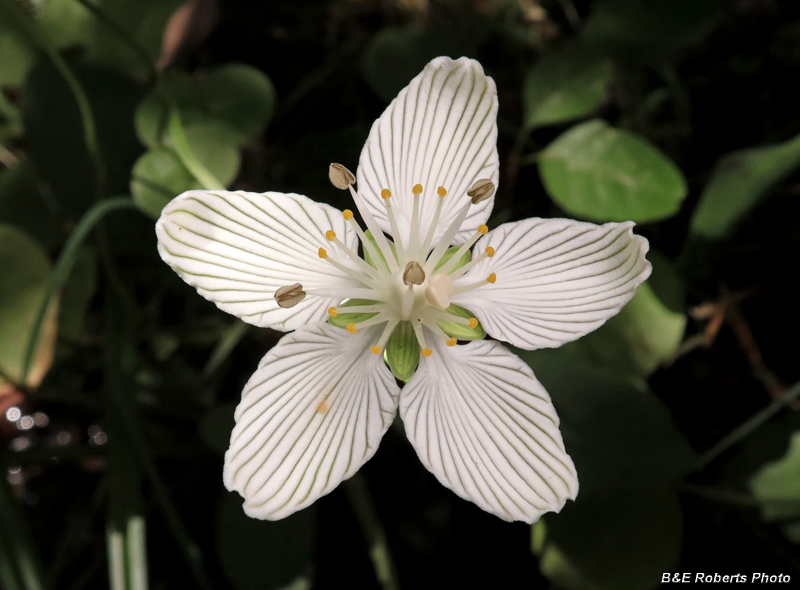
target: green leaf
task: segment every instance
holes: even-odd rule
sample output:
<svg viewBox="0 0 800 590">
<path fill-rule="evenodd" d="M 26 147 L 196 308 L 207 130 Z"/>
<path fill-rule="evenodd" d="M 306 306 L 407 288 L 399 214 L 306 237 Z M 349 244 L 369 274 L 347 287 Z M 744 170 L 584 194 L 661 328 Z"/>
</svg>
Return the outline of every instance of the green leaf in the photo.
<svg viewBox="0 0 800 590">
<path fill-rule="evenodd" d="M 26 157 L 12 168 L 0 171 L 0 223 L 7 223 L 25 231 L 49 250 L 61 244 L 65 238 L 65 232 L 53 207 L 43 198 L 31 161 Z"/>
<path fill-rule="evenodd" d="M 35 57 L 35 53 L 29 45 L 7 28 L 4 22 L 0 18 L 0 57 L 0 87 L 19 87 L 23 82 L 26 74 Z"/>
<path fill-rule="evenodd" d="M 241 157 L 236 145 L 236 136 L 226 125 L 213 121 L 199 121 L 184 125 L 186 138 L 193 154 L 220 183 L 226 186 L 233 182 L 238 174 L 241 162 Z"/>
<path fill-rule="evenodd" d="M 455 59 L 462 56 L 474 55 L 474 41 L 461 34 L 454 27 L 418 30 L 407 28 L 388 27 L 384 29 L 374 37 L 361 58 L 361 72 L 368 85 L 378 96 L 389 102 L 433 59 L 440 56 L 447 56 Z"/>
<path fill-rule="evenodd" d="M 393 331 L 386 345 L 384 357 L 394 376 L 401 381 L 408 382 L 414 374 L 419 363 L 420 347 L 410 321 L 401 321 Z"/>
<path fill-rule="evenodd" d="M 677 495 L 674 490 L 664 486 L 637 490 L 620 490 L 602 494 L 588 495 L 581 492 L 574 503 L 568 503 L 560 514 L 546 514 L 547 539 L 540 565 L 542 573 L 552 581 L 569 590 L 646 590 L 659 587 L 662 573 L 672 571 L 680 552 L 682 529 L 682 516 Z"/>
<path fill-rule="evenodd" d="M 595 331 L 561 348 L 564 353 L 574 354 L 598 368 L 621 375 L 645 379 L 665 361 L 671 358 L 681 343 L 688 317 L 681 311 L 674 311 L 676 298 L 682 301 L 676 305 L 679 310 L 683 309 L 682 296 L 673 294 L 660 297 L 652 286 L 654 282 L 652 278 L 639 287 L 636 295 L 620 312 Z M 680 279 L 667 261 L 652 251 L 648 256 L 652 261 L 659 260 L 654 266 L 653 275 L 665 276 L 660 281 L 674 291 L 674 285 L 680 285 Z"/>
<path fill-rule="evenodd" d="M 482 339 L 486 337 L 486 333 L 479 322 L 475 328 L 468 327 L 470 326 L 448 321 L 437 320 L 437 324 L 448 336 L 455 337 L 459 340 L 470 341 Z M 457 305 L 451 304 L 446 311 L 455 316 L 467 319 L 475 318 L 475 315 L 470 311 Z"/>
<path fill-rule="evenodd" d="M 138 159 L 132 170 L 130 187 L 134 202 L 143 211 L 154 218 L 158 218 L 164 206 L 181 193 L 192 188 L 200 188 L 193 176 L 183 165 L 173 151 L 166 149 L 155 149 L 149 151 Z"/>
<path fill-rule="evenodd" d="M 597 109 L 605 99 L 613 74 L 613 65 L 611 61 L 594 53 L 572 48 L 555 52 L 545 56 L 529 71 L 524 83 L 524 102 L 526 123 L 529 128 L 563 122 L 587 116 Z"/>
<path fill-rule="evenodd" d="M 212 117 L 229 125 L 237 130 L 248 139 L 254 138 L 260 135 L 273 115 L 277 98 L 272 82 L 262 71 L 245 64 L 227 64 L 211 70 L 200 83 L 203 106 Z"/>
<path fill-rule="evenodd" d="M 584 42 L 610 52 L 620 54 L 625 57 L 638 56 L 646 59 L 656 57 L 676 50 L 702 39 L 716 24 L 719 10 L 708 0 L 602 0 L 592 4 L 592 9 L 584 25 L 581 38 Z"/>
<path fill-rule="evenodd" d="M 272 82 L 263 72 L 249 65 L 232 63 L 212 69 L 202 80 L 196 81 L 183 72 L 172 72 L 165 76 L 159 85 L 140 103 L 135 116 L 137 133 L 144 144 L 150 147 L 157 147 L 169 142 L 167 125 L 169 118 L 170 104 L 178 109 L 183 123 L 188 128 L 195 124 L 212 125 L 223 129 L 218 139 L 237 147 L 246 143 L 261 134 L 274 113 L 277 98 Z"/>
<path fill-rule="evenodd" d="M 250 518 L 243 512 L 241 499 L 237 494 L 225 493 L 217 517 L 218 533 L 217 538 L 220 561 L 227 577 L 237 590 L 272 590 L 286 586 L 302 575 L 308 573 L 313 562 L 313 547 L 316 534 L 315 521 L 317 515 L 314 505 L 279 521 L 263 521 Z"/>
<path fill-rule="evenodd" d="M 731 233 L 741 219 L 777 184 L 786 179 L 800 164 L 800 134 L 792 139 L 780 144 L 737 151 L 724 156 L 718 161 L 697 205 L 691 221 L 691 231 L 696 235 L 716 239 L 722 238 Z"/>
<path fill-rule="evenodd" d="M 516 351 L 533 369 L 536 377 L 550 394 L 561 421 L 561 429 L 566 448 L 573 460 L 580 477 L 581 494 L 612 489 L 645 487 L 676 481 L 695 468 L 697 458 L 686 441 L 673 424 L 669 411 L 650 391 L 640 389 L 627 380 L 601 371 L 571 358 L 560 350 Z"/>
<path fill-rule="evenodd" d="M 87 151 L 83 124 L 78 106 L 69 87 L 59 72 L 48 62 L 39 62 L 31 69 L 21 93 L 21 105 L 28 153 L 40 182 L 49 189 L 61 208 L 69 215 L 77 218 L 91 205 L 96 194 L 95 177 L 92 162 Z M 106 194 L 127 194 L 131 167 L 141 152 L 141 146 L 137 140 L 133 126 L 133 114 L 139 99 L 140 89 L 132 80 L 110 71 L 72 62 L 70 67 L 81 84 L 91 106 L 96 126 L 98 149 L 105 163 L 107 175 Z"/>
<path fill-rule="evenodd" d="M 40 245 L 22 231 L 7 225 L 0 225 L 0 268 L 4 269 L 0 275 L 0 369 L 18 383 L 23 381 L 23 366 L 33 327 L 43 300 L 50 271 L 50 260 Z M 53 300 L 46 312 L 42 332 L 33 356 L 32 363 L 25 384 L 35 387 L 40 383 L 52 362 L 55 343 L 58 306 L 57 300 Z M 0 377 L 0 392 L 9 386 Z"/>
<path fill-rule="evenodd" d="M 800 430 L 792 435 L 787 452 L 781 459 L 764 465 L 749 481 L 749 488 L 760 505 L 763 517 L 767 520 L 773 520 L 800 517 Z"/>
<path fill-rule="evenodd" d="M 602 120 L 591 120 L 572 128 L 560 136 L 541 153 L 539 159 L 540 172 L 547 192 L 564 210 L 574 215 L 596 221 L 626 221 L 648 222 L 666 218 L 676 213 L 687 192 L 686 183 L 681 173 L 667 157 L 645 139 L 627 131 L 612 128 Z"/>
</svg>

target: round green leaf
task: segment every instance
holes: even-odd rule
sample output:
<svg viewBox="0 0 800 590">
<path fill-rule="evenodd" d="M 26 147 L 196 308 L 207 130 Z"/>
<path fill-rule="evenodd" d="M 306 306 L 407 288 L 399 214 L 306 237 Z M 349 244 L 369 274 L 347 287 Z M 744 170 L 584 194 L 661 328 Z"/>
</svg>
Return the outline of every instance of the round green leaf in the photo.
<svg viewBox="0 0 800 590">
<path fill-rule="evenodd" d="M 675 427 L 668 410 L 651 392 L 636 387 L 630 382 L 577 361 L 560 350 L 517 351 L 520 357 L 531 365 L 537 378 L 550 394 L 561 421 L 561 429 L 566 449 L 574 461 L 580 478 L 581 494 L 611 489 L 650 486 L 678 480 L 696 467 L 696 457 L 685 439 Z"/>
<path fill-rule="evenodd" d="M 220 560 L 227 577 L 237 590 L 271 590 L 281 588 L 288 585 L 309 571 L 313 558 L 316 510 L 312 506 L 279 521 L 263 521 L 247 517 L 242 508 L 242 499 L 238 494 L 225 493 L 218 514 L 218 548 Z"/>
<path fill-rule="evenodd" d="M 664 362 L 671 358 L 681 343 L 687 322 L 680 279 L 670 264 L 662 255 L 652 251 L 647 255 L 653 264 L 653 274 L 649 280 L 640 286 L 634 298 L 616 315 L 595 331 L 573 342 L 567 343 L 561 350 L 566 353 L 574 354 L 603 370 L 626 376 L 645 379 Z"/>
<path fill-rule="evenodd" d="M 0 368 L 16 381 L 20 380 L 24 358 L 28 345 L 31 331 L 43 299 L 50 268 L 49 258 L 40 245 L 23 232 L 8 225 L 0 225 L 0 311 Z M 39 384 L 52 363 L 55 340 L 58 302 L 55 298 L 51 303 L 41 332 L 31 368 L 28 374 L 27 385 L 35 387 Z M 0 378 L 0 395 L 9 385 Z"/>
<path fill-rule="evenodd" d="M 139 158 L 133 167 L 131 181 L 131 190 L 134 201 L 141 210 L 155 218 L 159 217 L 164 206 L 184 191 L 199 187 L 196 181 L 171 150 L 161 148 L 149 151 Z"/>
<path fill-rule="evenodd" d="M 545 515 L 548 536 L 540 566 L 543 574 L 568 590 L 646 590 L 659 587 L 663 573 L 671 571 L 679 555 L 682 531 L 682 516 L 676 492 L 668 487 L 659 487 L 639 490 L 616 491 L 597 495 L 580 494 L 574 503 L 568 503 L 560 514 Z"/>
<path fill-rule="evenodd" d="M 257 137 L 263 131 L 273 114 L 276 102 L 276 94 L 270 79 L 258 69 L 244 64 L 227 64 L 210 71 L 201 83 L 202 99 L 205 110 L 214 118 L 226 123 L 240 132 L 247 138 Z"/>
<path fill-rule="evenodd" d="M 220 183 L 227 186 L 236 178 L 241 163 L 241 159 L 237 144 L 238 135 L 224 124 L 214 121 L 198 121 L 184 124 L 185 135 L 191 149 L 195 156 Z"/>
<path fill-rule="evenodd" d="M 761 506 L 762 514 L 766 520 L 794 518 L 800 517 L 800 432 L 796 432 L 792 436 L 790 444 L 785 456 L 778 460 L 765 465 L 749 480 L 749 486 L 754 496 Z"/>
<path fill-rule="evenodd" d="M 541 153 L 539 160 L 540 172 L 547 192 L 563 209 L 571 214 L 596 221 L 630 221 L 645 222 L 666 218 L 677 212 L 687 192 L 686 182 L 677 167 L 659 150 L 645 139 L 627 131 L 612 128 L 602 120 L 592 120 L 574 127 L 560 136 Z"/>
<path fill-rule="evenodd" d="M 372 90 L 387 102 L 391 101 L 431 60 L 439 56 L 446 56 L 456 58 L 473 53 L 472 44 L 461 39 L 452 28 L 417 30 L 406 28 L 385 28 L 375 36 L 363 55 L 361 62 L 361 73 Z"/>
<path fill-rule="evenodd" d="M 532 128 L 537 126 L 563 122 L 589 115 L 601 105 L 604 100 L 613 75 L 613 65 L 610 60 L 598 55 L 573 48 L 549 54 L 536 63 L 526 77 L 524 88 L 524 103 L 527 125 Z"/>
</svg>

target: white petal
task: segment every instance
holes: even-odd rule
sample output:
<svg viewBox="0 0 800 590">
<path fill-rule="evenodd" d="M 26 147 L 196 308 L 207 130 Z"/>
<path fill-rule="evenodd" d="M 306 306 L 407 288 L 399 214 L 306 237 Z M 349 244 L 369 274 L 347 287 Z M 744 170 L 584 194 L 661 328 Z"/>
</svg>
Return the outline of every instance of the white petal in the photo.
<svg viewBox="0 0 800 590">
<path fill-rule="evenodd" d="M 156 227 L 161 257 L 189 284 L 195 287 L 202 296 L 213 302 L 221 309 L 255 325 L 285 331 L 325 319 L 327 308 L 338 303 L 341 298 L 308 294 L 302 302 L 289 309 L 279 307 L 274 298 L 276 289 L 300 282 L 305 290 L 324 291 L 333 287 L 362 286 L 318 256 L 320 246 L 334 252 L 324 234 L 332 228 L 342 241 L 354 248 L 358 238 L 337 209 L 295 194 L 212 191 L 189 191 L 176 198 L 165 207 Z"/>
<path fill-rule="evenodd" d="M 224 483 L 228 489 L 237 491 L 245 498 L 244 511 L 254 518 L 277 520 L 307 506 L 336 487 L 341 481 L 350 477 L 373 455 L 396 412 L 399 388 L 382 358 L 368 350 L 380 334 L 366 328 L 354 335 L 326 323 L 316 323 L 285 336 L 265 357 L 245 387 L 242 399 L 235 412 L 236 424 L 231 435 L 231 445 L 225 456 Z"/>
<path fill-rule="evenodd" d="M 504 224 L 490 232 L 477 243 L 473 254 L 478 255 L 491 246 L 497 251 L 492 258 L 486 258 L 455 283 L 456 287 L 484 279 L 492 273 L 496 273 L 496 282 L 450 298 L 453 302 L 469 309 L 475 314 L 488 334 L 524 349 L 555 347 L 578 338 L 597 328 L 614 315 L 635 295 L 636 289 L 650 274 L 651 265 L 645 258 L 649 243 L 643 237 L 632 235 L 633 222 L 598 225 L 565 219 L 532 219 Z"/>
<path fill-rule="evenodd" d="M 373 126 L 360 158 L 358 172 L 358 190 L 385 232 L 391 233 L 383 200 L 380 196 L 381 189 L 391 190 L 394 209 L 402 239 L 408 241 L 410 234 L 414 184 L 422 184 L 420 244 L 425 237 L 438 200 L 437 189 L 441 185 L 448 191 L 433 244 L 467 202 L 466 192 L 476 180 L 487 178 L 498 184 L 497 125 L 497 95 L 494 81 L 485 75 L 479 62 L 465 58 L 454 60 L 444 56 L 433 60 L 394 100 Z M 461 243 L 488 219 L 494 201 L 492 197 L 472 208 L 456 241 Z"/>
<path fill-rule="evenodd" d="M 566 453 L 558 427 L 559 420 L 547 393 L 524 362 L 497 342 L 481 341 L 451 348 L 436 339 L 432 356 L 422 359 L 417 372 L 401 393 L 400 412 L 408 437 L 424 465 L 446 486 L 465 499 L 506 520 L 519 520 L 535 523 L 544 512 L 561 510 L 567 499 L 574 499 L 578 489 L 577 475 L 571 459 Z"/>
</svg>

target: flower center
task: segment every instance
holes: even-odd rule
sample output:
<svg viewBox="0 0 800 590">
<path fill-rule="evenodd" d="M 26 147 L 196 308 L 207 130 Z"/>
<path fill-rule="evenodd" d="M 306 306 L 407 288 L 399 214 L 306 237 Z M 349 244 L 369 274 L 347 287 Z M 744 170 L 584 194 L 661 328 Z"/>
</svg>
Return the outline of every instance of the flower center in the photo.
<svg viewBox="0 0 800 590">
<path fill-rule="evenodd" d="M 367 227 L 365 232 L 354 218 L 352 211 L 346 209 L 342 215 L 359 237 L 364 258 L 338 238 L 332 229 L 325 233 L 331 249 L 320 247 L 318 253 L 320 257 L 356 281 L 361 285 L 343 292 L 343 303 L 328 310 L 336 325 L 344 327 L 351 333 L 372 325 L 384 325 L 383 331 L 371 349 L 376 355 L 383 352 L 391 336 L 402 322 L 408 322 L 424 357 L 433 353 L 427 345 L 423 327 L 452 346 L 470 330 L 480 330 L 480 338 L 486 334 L 478 328 L 478 321 L 467 310 L 450 304 L 450 296 L 472 290 L 496 280 L 495 273 L 474 283 L 456 284 L 457 280 L 482 260 L 495 254 L 494 249 L 490 247 L 470 260 L 470 250 L 477 240 L 489 230 L 484 224 L 465 242 L 457 247 L 451 247 L 472 205 L 489 198 L 494 193 L 494 185 L 488 180 L 479 180 L 467 193 L 468 199 L 438 241 L 434 240 L 447 190 L 440 186 L 430 198 L 437 198 L 435 212 L 429 223 L 423 224 L 420 213 L 420 201 L 423 197 L 423 185 L 417 184 L 412 187 L 413 205 L 409 236 L 401 235 L 393 208 L 391 191 L 384 188 L 381 192 L 394 241 L 388 239 L 353 186 L 355 179 L 349 171 L 334 164 L 331 168 L 331 180 L 337 188 L 349 189 Z M 293 286 L 292 296 L 299 290 L 299 286 Z"/>
</svg>

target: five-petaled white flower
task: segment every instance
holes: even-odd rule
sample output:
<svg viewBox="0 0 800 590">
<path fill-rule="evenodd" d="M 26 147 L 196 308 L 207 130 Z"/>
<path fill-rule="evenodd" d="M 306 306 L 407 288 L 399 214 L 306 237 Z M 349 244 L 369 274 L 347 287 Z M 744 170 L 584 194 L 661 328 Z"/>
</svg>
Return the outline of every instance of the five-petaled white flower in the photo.
<svg viewBox="0 0 800 590">
<path fill-rule="evenodd" d="M 534 522 L 546 511 L 557 511 L 578 493 L 578 479 L 559 432 L 559 421 L 549 397 L 528 366 L 497 341 L 475 340 L 487 334 L 524 349 L 555 347 L 596 329 L 630 300 L 650 272 L 646 240 L 632 234 L 633 223 L 592 224 L 564 219 L 529 219 L 486 228 L 498 174 L 496 86 L 475 60 L 436 58 L 403 90 L 374 124 L 361 156 L 356 178 L 342 166 L 331 165 L 331 181 L 340 188 L 349 189 L 369 234 L 360 227 L 352 214 L 295 194 L 204 191 L 187 191 L 167 205 L 157 225 L 160 255 L 183 279 L 220 308 L 254 325 L 290 332 L 266 355 L 244 389 L 223 470 L 225 486 L 243 495 L 246 514 L 260 519 L 280 519 L 310 504 L 349 477 L 375 453 L 398 408 L 409 439 L 426 468 L 455 493 L 503 519 Z M 390 368 L 408 384 L 401 389 Z"/>
</svg>

